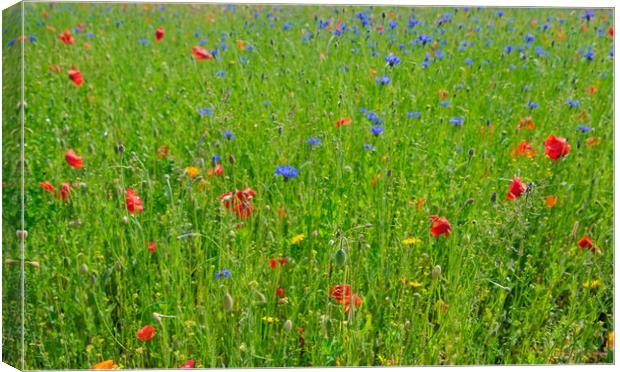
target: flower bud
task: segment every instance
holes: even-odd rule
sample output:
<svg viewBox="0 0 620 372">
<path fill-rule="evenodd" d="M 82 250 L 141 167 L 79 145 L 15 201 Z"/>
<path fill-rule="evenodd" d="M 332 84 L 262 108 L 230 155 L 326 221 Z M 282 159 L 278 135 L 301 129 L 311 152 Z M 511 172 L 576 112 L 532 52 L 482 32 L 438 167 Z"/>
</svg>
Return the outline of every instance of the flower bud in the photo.
<svg viewBox="0 0 620 372">
<path fill-rule="evenodd" d="M 82 274 L 87 274 L 89 271 L 89 266 L 88 268 L 87 264 L 83 263 L 79 268 L 79 273 Z"/>
<path fill-rule="evenodd" d="M 433 279 L 437 279 L 441 274 L 442 271 L 441 266 L 437 265 L 432 269 L 431 275 Z"/>
<path fill-rule="evenodd" d="M 337 266 L 344 266 L 344 265 L 346 262 L 346 252 L 341 248 L 337 250 L 335 256 L 335 261 Z"/>
<path fill-rule="evenodd" d="M 28 236 L 28 232 L 25 230 L 17 230 L 16 234 L 19 239 L 21 240 L 25 240 Z"/>
<path fill-rule="evenodd" d="M 292 321 L 289 319 L 287 319 L 283 325 L 283 328 L 286 333 L 290 332 L 292 328 Z"/>
<path fill-rule="evenodd" d="M 226 293 L 223 298 L 222 301 L 223 308 L 227 311 L 231 311 L 233 308 L 234 304 L 232 296 L 228 293 Z"/>
</svg>

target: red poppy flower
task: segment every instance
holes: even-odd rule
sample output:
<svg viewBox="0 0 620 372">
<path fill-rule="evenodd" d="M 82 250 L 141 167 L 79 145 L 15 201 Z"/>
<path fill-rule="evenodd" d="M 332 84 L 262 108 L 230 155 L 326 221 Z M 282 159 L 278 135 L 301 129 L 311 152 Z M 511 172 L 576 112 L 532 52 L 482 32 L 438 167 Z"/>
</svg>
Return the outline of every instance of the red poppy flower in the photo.
<svg viewBox="0 0 620 372">
<path fill-rule="evenodd" d="M 594 253 L 599 252 L 599 250 L 594 244 L 590 236 L 584 235 L 578 242 L 578 246 L 582 249 L 587 249 L 593 252 Z"/>
<path fill-rule="evenodd" d="M 511 153 L 511 157 L 524 156 L 530 158 L 534 157 L 536 155 L 536 151 L 534 150 L 533 146 L 525 141 L 521 141 L 518 145 Z"/>
<path fill-rule="evenodd" d="M 184 369 L 188 369 L 195 368 L 195 362 L 193 359 L 189 359 L 178 368 Z"/>
<path fill-rule="evenodd" d="M 531 130 L 535 129 L 535 125 L 531 116 L 527 116 L 520 120 L 520 121 L 517 128 L 518 130 L 525 129 Z"/>
<path fill-rule="evenodd" d="M 154 337 L 155 333 L 155 328 L 151 325 L 147 325 L 142 328 L 136 333 L 136 337 L 142 341 L 148 341 L 152 339 Z"/>
<path fill-rule="evenodd" d="M 519 177 L 514 177 L 512 183 L 510 184 L 509 191 L 506 196 L 506 198 L 511 200 L 520 197 L 526 190 L 526 186 L 521 181 Z"/>
<path fill-rule="evenodd" d="M 77 156 L 77 155 L 73 149 L 69 149 L 66 154 L 65 157 L 66 162 L 73 168 L 76 169 L 81 169 L 83 166 L 83 161 L 81 157 Z"/>
<path fill-rule="evenodd" d="M 164 36 L 164 29 L 161 27 L 160 27 L 156 29 L 155 36 L 157 42 L 159 42 Z"/>
<path fill-rule="evenodd" d="M 148 246 L 148 250 L 151 252 L 155 252 L 156 250 L 156 246 L 155 242 L 151 241 Z"/>
<path fill-rule="evenodd" d="M 128 211 L 133 214 L 138 214 L 142 212 L 143 210 L 143 206 L 142 202 L 140 198 L 131 187 L 126 190 L 126 206 Z"/>
<path fill-rule="evenodd" d="M 348 312 L 350 309 L 350 305 L 352 301 L 356 309 L 359 309 L 363 301 L 358 295 L 354 294 L 353 295 L 345 298 L 344 303 L 345 308 L 345 312 Z"/>
<path fill-rule="evenodd" d="M 157 151 L 157 156 L 161 158 L 166 158 L 168 154 L 168 147 L 164 145 L 164 146 L 159 147 Z"/>
<path fill-rule="evenodd" d="M 215 167 L 214 173 L 219 176 L 224 175 L 224 171 L 221 165 L 222 164 L 217 164 Z"/>
<path fill-rule="evenodd" d="M 439 217 L 435 215 L 431 215 L 429 218 L 432 222 L 430 230 L 431 235 L 437 237 L 443 234 L 447 237 L 449 237 L 451 230 L 451 225 L 445 217 Z"/>
<path fill-rule="evenodd" d="M 614 27 L 612 26 L 610 26 L 608 30 L 608 35 L 613 38 L 614 36 Z"/>
<path fill-rule="evenodd" d="M 55 190 L 54 186 L 49 182 L 47 181 L 43 181 L 45 182 L 39 182 L 38 185 L 46 191 L 48 192 L 52 192 L 52 194 Z"/>
<path fill-rule="evenodd" d="M 65 183 L 62 183 L 60 189 L 60 197 L 62 201 L 65 201 L 70 195 L 70 187 L 69 183 Z"/>
<path fill-rule="evenodd" d="M 285 257 L 283 257 L 279 259 L 279 263 L 282 265 L 286 264 L 287 262 L 287 258 Z"/>
<path fill-rule="evenodd" d="M 545 152 L 548 156 L 554 160 L 558 160 L 560 157 L 564 157 L 568 154 L 570 150 L 570 146 L 565 138 L 557 137 L 550 135 L 544 143 L 545 147 Z"/>
<path fill-rule="evenodd" d="M 222 204 L 228 209 L 232 209 L 235 214 L 241 219 L 249 218 L 251 216 L 253 209 L 253 205 L 248 201 L 253 198 L 257 194 L 253 189 L 248 188 L 243 191 L 230 192 L 222 194 L 220 197 Z"/>
<path fill-rule="evenodd" d="M 270 269 L 275 269 L 278 263 L 282 266 L 287 263 L 287 259 L 286 257 L 282 257 L 278 259 L 274 258 L 271 258 L 269 261 L 269 266 L 272 268 Z"/>
<path fill-rule="evenodd" d="M 74 44 L 75 40 L 69 30 L 66 30 L 60 34 L 59 35 L 60 40 L 64 43 L 67 44 Z"/>
<path fill-rule="evenodd" d="M 83 77 L 80 71 L 76 69 L 73 69 L 68 71 L 68 75 L 69 77 L 75 85 L 79 87 L 80 86 L 83 84 Z"/>
<path fill-rule="evenodd" d="M 197 60 L 209 60 L 213 59 L 213 57 L 209 52 L 202 48 L 197 46 L 195 46 L 191 49 L 193 54 Z"/>
<path fill-rule="evenodd" d="M 347 117 L 348 118 L 342 118 L 336 121 L 335 123 L 335 127 L 338 128 L 342 126 L 346 126 L 350 124 L 352 121 L 352 119 Z"/>
<path fill-rule="evenodd" d="M 384 29 L 384 26 L 383 25 L 379 25 L 377 26 L 377 30 L 379 33 L 383 33 Z"/>
<path fill-rule="evenodd" d="M 333 298 L 337 301 L 339 302 L 343 302 L 345 298 L 349 297 L 350 299 L 351 293 L 351 289 L 350 285 L 346 284 L 340 285 L 342 284 L 338 284 L 331 287 L 329 291 L 329 296 Z"/>
<path fill-rule="evenodd" d="M 277 297 L 284 297 L 285 295 L 285 290 L 283 288 L 279 287 L 280 288 L 277 288 L 275 293 Z"/>
</svg>

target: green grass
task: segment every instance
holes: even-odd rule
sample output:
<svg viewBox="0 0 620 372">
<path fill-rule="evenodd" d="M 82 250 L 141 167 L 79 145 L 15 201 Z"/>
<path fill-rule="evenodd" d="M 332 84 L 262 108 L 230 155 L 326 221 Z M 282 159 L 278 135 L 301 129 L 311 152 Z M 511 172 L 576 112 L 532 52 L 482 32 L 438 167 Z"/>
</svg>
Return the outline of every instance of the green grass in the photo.
<svg viewBox="0 0 620 372">
<path fill-rule="evenodd" d="M 494 9 L 404 8 L 234 6 L 166 5 L 165 11 L 149 5 L 63 4 L 25 4 L 25 33 L 38 39 L 25 42 L 25 184 L 26 268 L 25 369 L 84 369 L 109 358 L 123 368 L 175 368 L 191 357 L 201 367 L 325 366 L 572 363 L 614 362 L 605 340 L 613 329 L 613 58 L 607 55 L 614 42 L 606 33 L 614 18 L 603 8 L 588 22 L 581 19 L 584 9 L 507 9 L 501 18 Z M 19 36 L 19 18 L 9 10 L 4 13 L 3 168 L 3 260 L 19 258 L 19 130 L 19 42 L 9 48 L 8 41 Z M 3 264 L 3 360 L 17 366 L 21 355 L 19 330 L 6 324 L 19 324 L 19 264 Z M 241 221 L 219 201 L 220 194 L 248 187 L 257 191 L 252 218 Z M 364 301 L 358 310 L 348 313 L 328 295 L 330 286 L 347 283 Z M 558 162 L 544 155 L 543 142 L 551 134 L 568 139 L 572 150 Z M 37 185 L 42 181 L 72 183 L 71 197 L 62 203 Z M 190 52 L 204 37 L 208 51 L 225 42 L 229 48 L 210 61 L 197 61 Z M 431 237 L 429 215 L 445 216 L 453 226 L 451 236 Z M 144 213 L 131 216 L 125 206 L 125 189 L 134 188 L 144 203 Z M 532 184 L 520 199 L 504 199 L 514 176 Z M 384 121 L 384 132 L 375 138 L 361 107 L 377 113 Z M 319 29 L 316 19 L 347 24 L 348 30 L 340 37 Z M 511 151 L 524 139 L 538 151 L 534 158 L 512 158 Z M 70 169 L 63 156 L 70 147 L 84 158 L 84 169 Z M 85 23 L 73 46 L 62 44 L 57 34 Z M 226 176 L 207 177 L 212 155 L 219 154 Z M 300 177 L 285 181 L 273 171 L 284 164 L 298 168 Z M 601 254 L 579 249 L 577 242 L 584 234 L 592 237 Z M 157 327 L 153 340 L 137 340 L 136 332 L 147 323 Z M 78 88 L 66 77 L 73 64 L 84 74 L 84 85 Z M 439 47 L 446 57 L 423 68 L 424 55 Z M 373 18 L 368 35 L 355 15 L 363 10 Z M 532 115 L 535 130 L 516 130 L 521 118 Z M 434 23 L 445 13 L 453 13 L 442 34 Z M 283 268 L 270 269 L 269 258 L 289 257 Z M 221 300 L 227 292 L 234 300 L 233 310 L 225 311 Z M 393 52 L 403 61 L 392 68 L 383 58 Z M 288 303 L 279 305 L 274 290 L 284 287 Z M 421 34 L 432 36 L 433 43 L 410 45 Z M 184 171 L 189 165 L 199 168 L 200 175 L 190 180 Z M 335 254 L 342 247 L 346 253 L 345 265 L 336 265 Z M 376 83 L 371 70 L 392 80 L 385 86 Z M 439 90 L 448 90 L 449 107 L 440 106 Z M 225 267 L 233 277 L 215 280 L 213 274 Z M 311 150 L 305 140 L 319 136 L 322 145 Z M 153 38 L 159 25 L 167 32 L 159 44 Z M 351 125 L 335 128 L 335 120 L 352 117 Z M 237 39 L 253 46 L 253 51 L 237 49 Z M 155 153 L 163 145 L 170 147 L 167 159 Z M 549 194 L 558 198 L 552 209 L 544 204 Z M 152 312 L 175 316 L 155 322 Z M 407 28 L 413 14 L 424 23 Z M 199 108 L 211 108 L 213 116 L 199 116 Z M 578 131 L 579 123 L 593 127 L 589 134 Z M 552 16 L 552 27 L 544 33 L 540 27 Z M 464 117 L 462 126 L 448 123 L 452 117 Z M 597 289 L 583 288 L 592 280 L 601 280 Z M 529 47 L 523 40 L 527 32 L 536 37 Z M 422 284 L 417 289 L 403 283 L 402 278 Z M 579 99 L 580 106 L 572 109 L 565 101 Z M 544 48 L 546 57 L 533 54 L 536 46 Z M 588 50 L 596 51 L 593 62 L 583 56 Z M 590 136 L 600 140 L 599 145 L 585 145 Z M 430 271 L 440 265 L 442 273 L 434 279 Z M 148 241 L 156 242 L 157 252 L 148 252 Z M 411 236 L 420 240 L 416 245 L 402 243 Z M 224 139 L 223 131 L 234 132 L 235 140 Z M 516 47 L 525 46 L 527 57 L 522 59 Z M 305 234 L 301 243 L 290 243 L 297 234 Z M 393 18 L 400 24 L 392 31 L 387 23 Z M 421 119 L 407 117 L 413 110 L 421 112 Z M 293 323 L 290 333 L 282 327 L 287 319 Z M 599 88 L 594 96 L 586 93 L 593 84 Z M 475 43 L 458 51 L 462 40 Z M 52 64 L 60 65 L 60 74 L 49 70 Z M 375 145 L 376 151 L 364 150 L 364 143 Z M 528 109 L 529 100 L 541 107 Z M 179 237 L 191 230 L 197 236 Z"/>
</svg>

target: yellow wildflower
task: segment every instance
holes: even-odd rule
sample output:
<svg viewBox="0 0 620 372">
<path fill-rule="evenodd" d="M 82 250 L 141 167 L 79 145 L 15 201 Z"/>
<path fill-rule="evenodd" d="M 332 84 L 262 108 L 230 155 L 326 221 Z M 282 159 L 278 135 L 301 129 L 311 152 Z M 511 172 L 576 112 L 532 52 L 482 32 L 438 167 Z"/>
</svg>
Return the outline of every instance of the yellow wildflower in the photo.
<svg viewBox="0 0 620 372">
<path fill-rule="evenodd" d="M 412 237 L 402 240 L 402 243 L 406 245 L 412 245 L 420 243 L 422 241 L 418 238 L 414 237 Z"/>
<path fill-rule="evenodd" d="M 199 169 L 195 167 L 191 166 L 190 166 L 185 169 L 185 173 L 189 176 L 188 177 L 192 178 L 196 177 L 199 173 Z"/>
<path fill-rule="evenodd" d="M 297 244 L 304 240 L 305 235 L 303 234 L 298 234 L 291 238 L 290 242 L 292 243 L 290 244 Z"/>
</svg>

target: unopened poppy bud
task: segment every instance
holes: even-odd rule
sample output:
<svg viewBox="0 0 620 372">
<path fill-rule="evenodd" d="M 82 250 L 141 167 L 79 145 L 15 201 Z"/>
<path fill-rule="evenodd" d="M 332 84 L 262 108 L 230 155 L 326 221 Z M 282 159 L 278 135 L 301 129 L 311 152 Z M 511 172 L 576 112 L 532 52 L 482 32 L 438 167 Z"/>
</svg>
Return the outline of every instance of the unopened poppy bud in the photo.
<svg viewBox="0 0 620 372">
<path fill-rule="evenodd" d="M 162 319 L 161 314 L 157 313 L 158 312 L 153 312 L 152 314 L 152 318 L 155 322 L 160 323 L 161 323 Z"/>
<path fill-rule="evenodd" d="M 280 124 L 280 126 L 278 126 L 278 130 L 279 134 L 282 134 L 283 130 L 283 128 Z"/>
<path fill-rule="evenodd" d="M 284 331 L 288 333 L 289 332 L 291 331 L 293 324 L 292 326 L 292 321 L 289 319 L 287 319 L 283 325 L 283 327 Z"/>
<path fill-rule="evenodd" d="M 17 230 L 16 233 L 17 237 L 21 240 L 25 240 L 28 236 L 28 232 L 25 230 Z"/>
<path fill-rule="evenodd" d="M 63 129 L 63 134 L 65 134 L 65 135 L 69 133 L 70 132 L 70 128 L 67 126 L 66 125 Z"/>
<path fill-rule="evenodd" d="M 227 311 L 231 311 L 233 308 L 234 304 L 232 296 L 228 293 L 226 293 L 223 298 L 222 301 L 223 308 Z"/>
<path fill-rule="evenodd" d="M 341 266 L 342 266 L 345 264 L 346 260 L 346 252 L 341 248 L 336 251 L 335 258 L 336 265 Z"/>
<path fill-rule="evenodd" d="M 432 269 L 431 275 L 433 279 L 437 279 L 441 274 L 442 271 L 441 266 L 437 265 Z"/>
<path fill-rule="evenodd" d="M 235 159 L 234 155 L 231 154 L 229 157 L 229 160 L 230 164 L 235 164 Z"/>
<path fill-rule="evenodd" d="M 467 201 L 468 206 L 469 205 L 472 205 L 474 203 L 474 199 L 473 198 L 469 198 Z"/>
<path fill-rule="evenodd" d="M 83 263 L 79 268 L 79 273 L 81 274 L 85 274 L 89 272 L 89 266 L 88 268 L 87 264 Z"/>
<path fill-rule="evenodd" d="M 264 208 L 266 211 L 270 211 L 271 209 L 272 208 L 268 205 L 265 205 Z"/>
<path fill-rule="evenodd" d="M 391 169 L 387 171 L 387 177 L 391 177 L 392 175 L 392 170 Z"/>
<path fill-rule="evenodd" d="M 472 148 L 470 148 L 468 152 L 468 154 L 470 158 L 474 156 L 475 154 L 475 150 Z"/>
<path fill-rule="evenodd" d="M 118 154 L 123 154 L 125 150 L 125 146 L 121 143 L 117 144 L 115 149 Z"/>
<path fill-rule="evenodd" d="M 494 203 L 496 202 L 497 197 L 497 193 L 495 192 L 493 192 L 491 196 L 491 202 Z"/>
<path fill-rule="evenodd" d="M 232 238 L 233 238 L 237 235 L 236 234 L 234 230 L 230 230 L 229 232 L 229 236 Z"/>
</svg>

